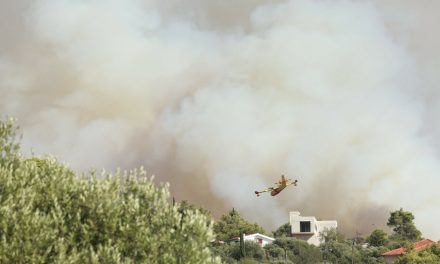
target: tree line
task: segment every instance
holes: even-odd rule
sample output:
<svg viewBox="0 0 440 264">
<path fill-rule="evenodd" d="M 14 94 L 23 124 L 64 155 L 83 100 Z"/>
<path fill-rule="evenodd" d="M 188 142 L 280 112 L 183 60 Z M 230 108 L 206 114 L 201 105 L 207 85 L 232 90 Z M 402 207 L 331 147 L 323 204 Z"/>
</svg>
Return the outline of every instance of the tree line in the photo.
<svg viewBox="0 0 440 264">
<path fill-rule="evenodd" d="M 51 157 L 23 157 L 20 152 L 20 136 L 18 128 L 12 119 L 0 120 L 0 263 L 282 263 L 384 263 L 381 253 L 404 245 L 410 252 L 400 259 L 398 263 L 440 263 L 440 252 L 436 246 L 421 252 L 411 251 L 411 244 L 421 238 L 421 234 L 414 225 L 412 213 L 400 209 L 391 213 L 387 224 L 394 230 L 391 236 L 379 228 L 364 238 L 346 238 L 335 230 L 328 230 L 321 235 L 322 244 L 318 247 L 291 237 L 289 222 L 269 233 L 256 223 L 251 223 L 242 217 L 237 210 L 232 209 L 215 222 L 208 210 L 196 206 L 186 201 L 176 202 L 172 199 L 167 184 L 156 185 L 143 169 L 99 175 L 95 172 L 78 174 Z M 263 248 L 253 242 L 227 243 L 230 238 L 244 234 L 260 233 L 275 237 L 275 242 Z"/>
<path fill-rule="evenodd" d="M 221 217 L 213 226 L 218 239 L 225 239 L 235 236 L 246 230 L 245 234 L 260 233 L 275 237 L 275 242 L 262 248 L 258 244 L 251 242 L 245 242 L 245 249 L 246 255 L 240 254 L 240 245 L 236 243 L 232 244 L 215 242 L 211 246 L 214 253 L 222 259 L 224 263 L 338 263 L 386 263 L 381 253 L 404 246 L 409 252 L 395 262 L 399 264 L 416 263 L 440 263 L 440 250 L 437 244 L 420 252 L 412 250 L 413 243 L 422 239 L 420 231 L 415 227 L 413 214 L 402 209 L 391 212 L 387 224 L 393 230 L 389 236 L 384 230 L 378 229 L 372 231 L 370 235 L 363 237 L 359 236 L 348 238 L 334 229 L 327 230 L 320 234 L 321 242 L 320 246 L 310 245 L 304 241 L 291 237 L 291 227 L 289 223 L 285 223 L 276 230 L 270 233 L 265 232 L 258 224 L 252 224 L 242 218 L 236 210 L 232 210 Z"/>
</svg>

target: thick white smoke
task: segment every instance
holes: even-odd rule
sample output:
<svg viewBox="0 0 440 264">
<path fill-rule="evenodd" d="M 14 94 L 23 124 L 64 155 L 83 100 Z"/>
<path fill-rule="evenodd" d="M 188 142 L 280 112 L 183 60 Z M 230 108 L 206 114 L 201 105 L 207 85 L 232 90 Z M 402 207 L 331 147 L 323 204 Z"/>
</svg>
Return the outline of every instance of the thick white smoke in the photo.
<svg viewBox="0 0 440 264">
<path fill-rule="evenodd" d="M 360 230 L 366 232 L 376 225 L 384 225 L 389 211 L 402 207 L 415 213 L 417 225 L 428 238 L 439 239 L 440 229 L 434 220 L 440 217 L 437 189 L 440 170 L 437 142 L 432 131 L 438 131 L 439 96 L 435 89 L 439 81 L 434 72 L 436 63 L 420 43 L 431 39 L 431 34 L 414 33 L 430 25 L 422 15 L 430 10 L 406 2 L 334 1 L 247 1 L 238 5 L 235 1 L 164 1 L 118 0 L 104 1 L 43 0 L 36 2 L 18 1 L 0 10 L 9 16 L 5 20 L 20 29 L 14 33 L 1 26 L 0 59 L 0 109 L 2 113 L 18 117 L 24 132 L 24 150 L 53 154 L 79 170 L 104 167 L 108 169 L 144 165 L 161 180 L 170 181 L 172 190 L 178 199 L 188 199 L 205 207 L 217 215 L 234 206 L 246 217 L 272 229 L 287 221 L 288 211 L 293 210 L 339 221 L 344 231 Z M 253 191 L 273 184 L 282 173 L 299 180 L 299 186 L 285 191 L 276 197 L 254 197 Z"/>
</svg>

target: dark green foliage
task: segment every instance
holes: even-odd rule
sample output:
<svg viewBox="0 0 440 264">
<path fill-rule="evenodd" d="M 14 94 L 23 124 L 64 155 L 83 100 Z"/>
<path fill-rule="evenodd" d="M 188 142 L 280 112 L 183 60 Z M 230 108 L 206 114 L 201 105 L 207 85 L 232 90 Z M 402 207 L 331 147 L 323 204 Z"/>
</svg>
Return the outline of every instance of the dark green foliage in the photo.
<svg viewBox="0 0 440 264">
<path fill-rule="evenodd" d="M 431 246 L 431 250 L 433 254 L 438 255 L 436 256 L 440 257 L 440 242 L 437 242 L 437 243 Z"/>
<path fill-rule="evenodd" d="M 333 263 L 352 263 L 352 258 L 355 263 L 360 263 L 361 256 L 356 247 L 355 249 L 349 241 L 341 242 L 336 241 L 332 241 L 321 245 L 321 249 L 323 253 L 323 258 L 325 261 L 329 261 Z"/>
<path fill-rule="evenodd" d="M 413 247 L 413 242 L 408 241 L 401 238 L 402 237 L 390 236 L 390 240 L 386 247 L 390 250 L 395 249 L 400 247 L 409 248 Z"/>
<path fill-rule="evenodd" d="M 354 241 L 348 240 L 345 239 L 342 234 L 341 234 L 334 229 L 330 229 L 325 231 L 321 233 L 321 238 L 323 242 L 320 246 L 323 256 L 323 261 L 328 261 L 332 263 L 352 263 L 352 261 L 355 263 L 360 263 L 361 259 L 361 255 L 358 249 L 357 245 L 355 245 Z"/>
<path fill-rule="evenodd" d="M 240 264 L 258 264 L 262 263 L 260 261 L 253 258 L 246 257 L 246 258 L 241 259 L 237 262 Z"/>
<path fill-rule="evenodd" d="M 178 210 L 181 214 L 185 214 L 186 211 L 198 211 L 207 217 L 207 218 L 209 222 L 213 219 L 212 218 L 211 212 L 203 208 L 195 206 L 196 205 L 192 204 L 185 200 L 178 202 L 174 205 L 177 205 L 179 209 Z M 174 201 L 173 201 L 174 203 L 176 202 Z"/>
<path fill-rule="evenodd" d="M 317 263 L 322 260 L 322 256 L 319 248 L 315 246 L 309 244 L 304 241 L 289 237 L 280 237 L 273 243 L 272 247 L 268 248 L 268 253 L 272 258 L 277 259 L 284 259 L 287 254 L 287 259 L 295 263 Z M 277 251 L 276 247 L 280 248 Z"/>
<path fill-rule="evenodd" d="M 379 229 L 375 229 L 366 240 L 367 243 L 371 246 L 378 247 L 387 245 L 389 241 L 388 238 L 388 236 L 383 230 Z"/>
<path fill-rule="evenodd" d="M 79 177 L 70 170 L 53 159 L 32 158 L 28 159 L 18 157 L 18 148 L 12 143 L 14 127 L 0 123 L 2 163 L 0 167 L 0 263 L 218 263 L 217 259 L 212 258 L 207 244 L 214 238 L 212 231 L 212 224 L 207 225 L 207 219 L 200 211 L 185 210 L 185 216 L 180 212 L 178 207 L 169 203 L 169 194 L 167 186 L 156 187 L 143 169 L 122 174 L 110 175 L 102 175 L 103 179 L 99 181 L 94 174 Z M 10 166 L 12 159 L 15 166 Z"/>
<path fill-rule="evenodd" d="M 405 254 L 401 257 L 394 263 L 399 264 L 436 264 L 440 263 L 440 258 L 438 245 L 434 245 L 433 247 L 417 252 L 413 250 Z"/>
<path fill-rule="evenodd" d="M 266 245 L 264 249 L 265 249 L 267 259 L 273 261 L 278 260 L 282 260 L 287 259 L 287 251 L 283 248 L 274 243 L 268 245 Z"/>
<path fill-rule="evenodd" d="M 181 202 L 175 203 L 174 198 L 173 200 L 173 205 L 174 205 L 178 207 L 178 211 L 181 215 L 182 218 L 184 218 L 189 214 L 187 213 L 197 212 L 205 216 L 206 218 L 206 225 L 210 227 L 211 228 L 213 224 L 213 218 L 210 212 L 204 208 L 198 207 L 194 205 L 189 203 L 188 201 L 184 200 Z"/>
<path fill-rule="evenodd" d="M 243 258 L 250 258 L 258 260 L 263 260 L 264 256 L 265 256 L 264 251 L 260 245 L 254 242 L 248 241 L 246 241 L 243 243 L 246 254 L 247 255 Z M 243 259 L 242 252 L 241 253 L 240 243 L 233 243 L 231 245 L 229 253 L 231 257 L 237 260 L 239 260 Z"/>
<path fill-rule="evenodd" d="M 244 242 L 245 244 L 244 238 L 244 234 L 245 233 L 241 232 L 240 237 L 240 242 L 239 240 L 240 246 L 240 258 L 242 258 L 246 257 L 246 252 Z"/>
<path fill-rule="evenodd" d="M 334 241 L 339 242 L 345 242 L 345 237 L 335 229 L 325 229 L 324 231 L 320 233 L 320 239 L 322 243 L 326 243 Z"/>
<path fill-rule="evenodd" d="M 240 243 L 236 242 L 228 243 L 222 243 L 216 242 L 211 245 L 211 250 L 213 254 L 221 258 L 222 262 L 230 264 L 235 263 L 250 263 L 251 260 L 255 260 L 262 261 L 265 256 L 264 249 L 260 247 L 256 242 L 245 241 L 243 244 L 247 256 L 243 257 L 241 252 Z"/>
<path fill-rule="evenodd" d="M 237 260 L 231 257 L 231 248 L 235 245 L 216 241 L 211 243 L 210 248 L 213 255 L 220 257 L 222 261 L 222 263 L 232 264 L 237 262 Z"/>
<path fill-rule="evenodd" d="M 290 237 L 291 235 L 291 227 L 290 223 L 286 223 L 282 225 L 277 229 L 277 230 L 273 232 L 273 236 L 276 238 L 283 237 Z"/>
<path fill-rule="evenodd" d="M 388 220 L 387 225 L 393 228 L 394 234 L 393 239 L 397 240 L 401 240 L 416 241 L 421 239 L 421 233 L 415 226 L 413 222 L 414 218 L 413 213 L 405 211 L 401 208 L 399 210 L 392 212 Z"/>
<path fill-rule="evenodd" d="M 385 261 L 381 254 L 389 250 L 385 247 L 370 247 L 372 246 L 365 248 L 357 248 L 359 251 L 361 255 L 361 262 L 359 263 L 372 264 L 381 263 L 385 263 Z"/>
<path fill-rule="evenodd" d="M 367 247 L 363 246 L 365 240 L 361 237 L 357 237 L 350 239 L 345 239 L 343 235 L 339 233 L 334 229 L 324 231 L 321 235 L 322 243 L 320 246 L 321 251 L 323 255 L 323 259 L 325 262 L 336 263 L 364 263 L 373 264 L 384 263 L 384 258 L 380 255 L 384 252 L 388 250 L 386 247 Z"/>
<path fill-rule="evenodd" d="M 241 232 L 246 234 L 250 234 L 257 233 L 264 234 L 265 232 L 262 227 L 255 223 L 253 225 L 241 217 L 239 213 L 233 208 L 231 211 L 221 217 L 219 221 L 214 224 L 214 231 L 216 235 L 217 240 L 226 241 L 234 237 L 239 237 Z"/>
</svg>

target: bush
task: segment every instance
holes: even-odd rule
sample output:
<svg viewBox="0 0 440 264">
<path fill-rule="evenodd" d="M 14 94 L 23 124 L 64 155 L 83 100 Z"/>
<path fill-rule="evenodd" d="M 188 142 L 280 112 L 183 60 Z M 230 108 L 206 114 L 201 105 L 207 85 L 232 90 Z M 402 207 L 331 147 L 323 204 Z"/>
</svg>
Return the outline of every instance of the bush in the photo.
<svg viewBox="0 0 440 264">
<path fill-rule="evenodd" d="M 295 263 L 318 263 L 322 261 L 322 255 L 320 249 L 314 245 L 310 245 L 306 242 L 295 238 L 287 237 L 282 237 L 275 240 L 273 243 L 284 251 L 278 251 L 278 255 L 279 253 L 283 254 L 277 256 L 278 259 L 286 254 L 288 259 Z M 274 252 L 274 250 L 272 247 L 271 251 Z"/>
<path fill-rule="evenodd" d="M 234 237 L 239 237 L 241 233 L 250 234 L 256 233 L 265 234 L 264 228 L 255 223 L 251 223 L 245 220 L 234 208 L 226 214 L 222 215 L 220 219 L 214 224 L 214 229 L 216 236 L 217 240 L 226 241 Z"/>
<path fill-rule="evenodd" d="M 164 185 L 156 187 L 143 169 L 122 173 L 102 175 L 103 179 L 99 181 L 94 173 L 80 177 L 54 159 L 31 158 L 27 159 L 19 157 L 14 135 L 16 130 L 6 121 L 0 123 L 0 244 L 0 263 L 191 263 L 219 263 L 218 259 L 212 257 L 207 243 L 214 239 L 212 224 L 199 210 L 186 209 L 182 212 L 179 207 L 170 205 L 168 186 Z"/>
<path fill-rule="evenodd" d="M 244 244 L 245 251 L 246 256 L 245 258 L 249 259 L 251 258 L 257 260 L 262 260 L 264 257 L 264 251 L 259 244 L 256 243 L 251 241 L 245 241 Z M 239 243 L 233 243 L 230 248 L 229 255 L 233 258 L 237 260 L 241 260 L 241 256 L 240 245 Z"/>
<path fill-rule="evenodd" d="M 405 254 L 396 261 L 397 264 L 436 264 L 440 263 L 440 256 L 435 253 L 436 249 L 433 250 L 433 248 L 430 248 L 417 252 L 413 250 Z"/>
</svg>

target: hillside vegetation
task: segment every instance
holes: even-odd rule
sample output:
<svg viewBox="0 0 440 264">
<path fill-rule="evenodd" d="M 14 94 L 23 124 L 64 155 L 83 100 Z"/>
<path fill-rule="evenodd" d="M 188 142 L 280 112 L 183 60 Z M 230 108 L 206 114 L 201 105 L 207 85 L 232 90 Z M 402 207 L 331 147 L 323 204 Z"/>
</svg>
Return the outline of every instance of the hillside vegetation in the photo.
<svg viewBox="0 0 440 264">
<path fill-rule="evenodd" d="M 256 223 L 252 223 L 243 218 L 234 208 L 214 222 L 209 211 L 184 201 L 177 203 L 171 200 L 167 184 L 155 185 L 144 169 L 98 175 L 94 172 L 79 175 L 53 158 L 21 156 L 18 129 L 12 119 L 0 120 L 0 263 L 174 263 L 178 264 L 243 263 L 386 263 L 381 255 L 385 251 L 403 246 L 407 248 L 407 254 L 399 258 L 396 263 L 440 263 L 440 250 L 437 245 L 418 252 L 412 249 L 413 243 L 421 238 L 421 234 L 414 224 L 413 214 L 402 209 L 391 212 L 387 225 L 393 229 L 392 235 L 378 228 L 366 237 L 346 238 L 335 230 L 328 230 L 321 234 L 321 245 L 317 247 L 290 236 L 291 226 L 287 222 L 272 233 L 276 241 L 263 248 L 254 242 L 228 243 L 229 239 L 244 234 L 259 233 L 271 235 Z"/>
<path fill-rule="evenodd" d="M 99 180 L 95 174 L 77 175 L 69 169 L 52 158 L 21 157 L 16 125 L 9 119 L 0 122 L 0 263 L 220 263 L 219 259 L 212 257 L 208 244 L 214 238 L 211 220 L 198 210 L 183 209 L 170 203 L 168 187 L 164 185 L 156 187 L 143 169 L 122 173 L 100 175 Z"/>
</svg>

